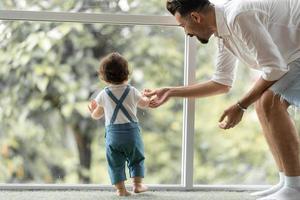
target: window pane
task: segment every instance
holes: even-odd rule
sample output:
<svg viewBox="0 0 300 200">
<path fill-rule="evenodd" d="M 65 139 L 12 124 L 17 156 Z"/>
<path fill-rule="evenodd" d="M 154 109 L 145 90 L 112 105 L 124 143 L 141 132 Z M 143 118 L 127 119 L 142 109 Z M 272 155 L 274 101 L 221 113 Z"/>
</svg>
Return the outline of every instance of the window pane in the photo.
<svg viewBox="0 0 300 200">
<path fill-rule="evenodd" d="M 184 34 L 179 28 L 147 26 L 121 26 L 67 23 L 1 22 L 0 27 L 0 76 L 0 182 L 5 183 L 87 183 L 110 184 L 105 156 L 104 125 L 103 120 L 95 121 L 90 119 L 87 107 L 88 101 L 93 92 L 105 86 L 97 77 L 99 58 L 113 51 L 118 51 L 128 59 L 132 73 L 130 83 L 138 89 L 159 87 L 163 85 L 181 85 L 183 81 Z M 146 183 L 157 184 L 179 184 L 181 175 L 182 104 L 181 100 L 171 102 L 157 110 L 146 109 L 138 111 L 145 147 Z"/>
<path fill-rule="evenodd" d="M 268 184 L 275 183 L 277 176 L 276 167 L 265 141 L 253 106 L 250 107 L 245 114 L 242 121 L 233 129 L 224 131 L 218 127 L 218 121 L 224 110 L 239 100 L 252 86 L 258 75 L 258 73 L 250 70 L 248 67 L 240 64 L 238 68 L 237 77 L 235 84 L 229 94 L 197 100 L 196 105 L 195 140 L 195 147 L 194 184 Z M 215 40 L 208 45 L 198 49 L 198 62 L 199 68 L 197 71 L 197 81 L 210 79 L 214 71 L 214 61 L 216 57 L 217 46 Z"/>
<path fill-rule="evenodd" d="M 141 0 L 66 0 L 68 1 L 54 0 L 51 1 L 47 0 L 19 0 L 17 1 L 11 0 L 0 1 L 0 8 L 5 9 L 12 9 L 34 11 L 45 11 L 68 12 L 77 12 L 108 13 L 131 14 L 138 14 L 162 15 L 169 14 L 165 7 L 165 1 L 157 0 L 151 0 L 147 1 Z"/>
</svg>

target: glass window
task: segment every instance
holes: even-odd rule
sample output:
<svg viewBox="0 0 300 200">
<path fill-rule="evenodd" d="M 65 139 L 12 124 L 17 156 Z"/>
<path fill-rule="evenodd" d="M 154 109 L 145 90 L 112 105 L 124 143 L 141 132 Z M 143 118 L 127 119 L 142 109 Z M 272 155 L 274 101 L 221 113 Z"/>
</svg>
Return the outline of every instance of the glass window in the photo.
<svg viewBox="0 0 300 200">
<path fill-rule="evenodd" d="M 170 14 L 165 7 L 166 1 L 156 0 L 150 0 L 146 1 L 142 0 L 66 0 L 68 1 L 54 0 L 50 1 L 46 0 L 19 0 L 17 1 L 11 0 L 0 1 L 0 9 L 26 10 L 27 11 L 44 11 L 67 12 L 80 12 L 103 13 L 126 14 L 151 15 L 170 15 Z M 228 0 L 211 0 L 212 3 L 218 4 L 226 2 Z"/>
<path fill-rule="evenodd" d="M 140 0 L 66 0 L 68 1 L 54 0 L 50 1 L 46 0 L 20 0 L 16 1 L 10 0 L 0 1 L 0 8 L 5 9 L 23 10 L 32 11 L 44 11 L 67 12 L 81 12 L 104 13 L 124 14 L 159 15 L 164 15 L 169 14 L 165 7 L 165 1 L 157 0 L 144 1 Z"/>
<path fill-rule="evenodd" d="M 105 156 L 104 120 L 94 121 L 89 117 L 87 106 L 91 94 L 98 89 L 104 87 L 103 83 L 98 80 L 97 73 L 100 58 L 113 51 L 118 51 L 128 59 L 131 71 L 130 83 L 138 89 L 149 88 L 155 88 L 166 85 L 183 85 L 184 35 L 181 29 L 175 27 L 137 26 L 118 26 L 94 24 L 17 22 L 1 22 L 0 30 L 0 79 L 0 183 L 69 183 L 73 184 L 82 183 L 110 184 Z M 145 182 L 149 184 L 180 184 L 181 178 L 182 108 L 182 100 L 175 100 L 156 110 L 139 110 L 138 115 L 142 129 L 142 135 L 145 146 L 146 162 L 146 173 Z"/>
<path fill-rule="evenodd" d="M 223 185 L 230 184 L 269 184 L 274 183 L 277 179 L 277 175 L 275 163 L 270 154 L 261 129 L 253 105 L 248 109 L 239 125 L 232 129 L 224 131 L 218 127 L 218 121 L 224 110 L 239 100 L 252 86 L 258 76 L 257 72 L 250 70 L 249 67 L 239 64 L 236 80 L 229 94 L 201 99 L 196 100 L 196 118 L 195 125 L 194 184 L 219 184 Z M 197 81 L 210 79 L 214 71 L 214 61 L 216 57 L 217 44 L 214 38 L 214 41 L 204 47 L 199 48 L 198 53 L 198 60 Z"/>
</svg>

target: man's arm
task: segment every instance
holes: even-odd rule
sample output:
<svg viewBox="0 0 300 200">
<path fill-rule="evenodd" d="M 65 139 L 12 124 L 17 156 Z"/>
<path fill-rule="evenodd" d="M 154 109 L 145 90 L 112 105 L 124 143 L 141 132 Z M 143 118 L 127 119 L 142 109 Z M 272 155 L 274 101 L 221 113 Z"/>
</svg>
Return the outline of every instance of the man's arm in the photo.
<svg viewBox="0 0 300 200">
<path fill-rule="evenodd" d="M 243 114 L 245 109 L 259 99 L 266 90 L 276 82 L 277 81 L 267 81 L 265 80 L 261 77 L 255 84 L 249 92 L 237 103 L 233 105 L 223 112 L 222 116 L 219 120 L 219 127 L 223 129 L 227 129 L 232 128 L 239 123 L 242 119 Z"/>
<path fill-rule="evenodd" d="M 200 83 L 189 86 L 186 86 L 169 88 L 169 96 L 172 97 L 179 97 L 192 98 L 196 98 L 212 96 L 221 94 L 229 92 L 229 91 L 231 87 L 226 85 L 220 84 L 216 82 L 212 81 L 208 81 L 206 82 Z"/>
<path fill-rule="evenodd" d="M 267 81 L 265 80 L 261 77 L 255 84 L 252 88 L 239 102 L 242 107 L 245 108 L 249 107 L 252 104 L 259 99 L 264 92 L 277 81 Z"/>
<path fill-rule="evenodd" d="M 220 128 L 227 129 L 231 128 L 238 124 L 241 120 L 243 115 L 243 111 L 249 106 L 261 97 L 261 96 L 267 89 L 284 75 L 288 71 L 288 67 L 277 46 L 274 42 L 266 27 L 266 18 L 265 14 L 256 11 L 252 11 L 241 14 L 237 16 L 233 25 L 233 29 L 240 38 L 248 47 L 253 53 L 256 57 L 257 63 L 262 69 L 263 74 L 261 78 L 257 81 L 250 91 L 236 104 L 232 106 L 225 110 L 219 121 L 220 123 Z"/>
<path fill-rule="evenodd" d="M 149 97 L 156 96 L 150 103 L 150 107 L 154 108 L 158 107 L 167 101 L 168 101 L 169 98 L 174 97 L 196 98 L 205 97 L 221 94 L 229 92 L 229 91 L 231 87 L 226 85 L 220 84 L 213 81 L 208 81 L 206 82 L 200 83 L 188 86 L 175 87 L 171 87 L 163 88 L 155 90 L 145 90 L 144 94 Z"/>
</svg>

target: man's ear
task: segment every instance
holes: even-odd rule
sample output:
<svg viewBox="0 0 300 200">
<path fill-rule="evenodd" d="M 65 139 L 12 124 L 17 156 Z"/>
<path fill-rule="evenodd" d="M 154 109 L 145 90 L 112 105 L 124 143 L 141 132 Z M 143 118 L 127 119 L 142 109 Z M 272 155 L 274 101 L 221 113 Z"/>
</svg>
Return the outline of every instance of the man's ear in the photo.
<svg viewBox="0 0 300 200">
<path fill-rule="evenodd" d="M 202 15 L 200 13 L 196 12 L 191 12 L 190 15 L 191 19 L 195 22 L 197 23 L 201 23 L 202 19 Z"/>
</svg>

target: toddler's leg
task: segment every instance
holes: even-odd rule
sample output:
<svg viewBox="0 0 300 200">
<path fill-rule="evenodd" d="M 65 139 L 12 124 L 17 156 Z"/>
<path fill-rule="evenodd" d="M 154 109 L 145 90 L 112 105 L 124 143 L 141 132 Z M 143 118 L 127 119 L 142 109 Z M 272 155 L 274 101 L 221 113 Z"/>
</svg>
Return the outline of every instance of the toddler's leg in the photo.
<svg viewBox="0 0 300 200">
<path fill-rule="evenodd" d="M 111 181 L 112 185 L 114 185 L 117 190 L 116 192 L 118 196 L 128 196 L 132 194 L 127 191 L 124 183 L 126 179 L 125 169 L 125 165 L 126 159 L 122 152 L 117 149 L 116 149 L 111 145 L 106 145 L 106 156 L 108 163 L 108 168 L 109 174 Z"/>
<path fill-rule="evenodd" d="M 133 179 L 133 192 L 135 193 L 139 193 L 146 192 L 148 189 L 148 187 L 142 183 L 142 177 L 135 177 L 131 178 Z"/>
<path fill-rule="evenodd" d="M 125 186 L 125 185 L 124 181 L 122 181 L 117 183 L 116 182 L 115 187 L 117 191 L 116 192 L 118 196 L 130 196 L 131 194 L 132 193 L 128 192 Z"/>
</svg>

